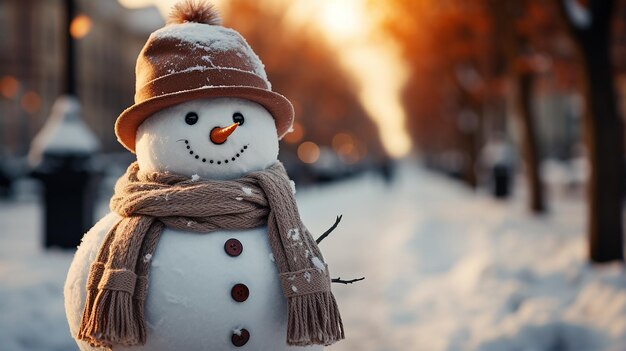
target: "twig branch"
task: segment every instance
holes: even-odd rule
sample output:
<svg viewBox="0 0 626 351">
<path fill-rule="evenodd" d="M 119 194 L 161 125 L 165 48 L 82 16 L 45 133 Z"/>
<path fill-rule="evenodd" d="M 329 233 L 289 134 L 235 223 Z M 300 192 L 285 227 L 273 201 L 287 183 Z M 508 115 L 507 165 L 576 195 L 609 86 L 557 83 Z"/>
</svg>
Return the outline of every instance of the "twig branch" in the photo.
<svg viewBox="0 0 626 351">
<path fill-rule="evenodd" d="M 325 232 L 316 240 L 317 245 L 318 244 L 323 240 L 337 227 L 340 222 L 342 218 L 342 215 L 338 215 L 336 220 L 334 224 Z"/>
<path fill-rule="evenodd" d="M 330 281 L 333 283 L 350 284 L 366 279 L 364 277 L 348 280 L 342 280 L 339 276 L 338 278 L 334 278 Z"/>
</svg>

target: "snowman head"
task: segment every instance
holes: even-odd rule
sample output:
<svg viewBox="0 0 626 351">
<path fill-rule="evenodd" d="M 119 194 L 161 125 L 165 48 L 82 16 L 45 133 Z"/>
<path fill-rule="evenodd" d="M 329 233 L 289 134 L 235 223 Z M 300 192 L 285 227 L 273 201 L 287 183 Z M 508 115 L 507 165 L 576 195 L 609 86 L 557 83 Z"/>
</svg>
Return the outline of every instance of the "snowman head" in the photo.
<svg viewBox="0 0 626 351">
<path fill-rule="evenodd" d="M 233 179 L 253 171 L 262 170 L 276 162 L 278 153 L 278 141 L 276 125 L 272 116 L 263 106 L 248 100 L 237 98 L 214 98 L 189 101 L 165 109 L 156 113 L 142 123 L 137 132 L 135 149 L 140 170 L 151 172 L 169 172 L 187 176 L 197 175 L 206 179 Z"/>
<path fill-rule="evenodd" d="M 240 34 L 233 30 L 220 25 L 219 17 L 213 8 L 204 1 L 185 0 L 174 7 L 167 25 L 151 34 L 137 60 L 136 73 L 135 104 L 121 113 L 116 122 L 115 131 L 120 143 L 132 152 L 136 152 L 140 168 L 144 171 L 167 171 L 188 176 L 197 175 L 210 179 L 231 179 L 251 171 L 264 169 L 276 161 L 279 141 L 289 130 L 293 122 L 294 110 L 288 99 L 272 90 L 262 62 Z"/>
</svg>

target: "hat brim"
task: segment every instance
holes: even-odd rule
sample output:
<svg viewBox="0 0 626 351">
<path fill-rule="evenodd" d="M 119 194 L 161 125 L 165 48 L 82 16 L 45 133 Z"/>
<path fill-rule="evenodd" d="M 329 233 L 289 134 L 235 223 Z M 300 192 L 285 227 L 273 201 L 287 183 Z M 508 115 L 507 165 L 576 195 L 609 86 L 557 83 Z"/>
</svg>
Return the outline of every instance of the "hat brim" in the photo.
<svg viewBox="0 0 626 351">
<path fill-rule="evenodd" d="M 135 154 L 136 132 L 142 122 L 155 113 L 163 109 L 191 100 L 204 98 L 225 97 L 243 98 L 261 104 L 274 117 L 279 140 L 288 132 L 292 125 L 294 117 L 294 108 L 287 98 L 280 94 L 260 88 L 240 86 L 221 86 L 219 87 L 208 87 L 172 93 L 151 98 L 128 108 L 121 113 L 115 124 L 115 132 L 119 142 L 128 150 Z"/>
</svg>

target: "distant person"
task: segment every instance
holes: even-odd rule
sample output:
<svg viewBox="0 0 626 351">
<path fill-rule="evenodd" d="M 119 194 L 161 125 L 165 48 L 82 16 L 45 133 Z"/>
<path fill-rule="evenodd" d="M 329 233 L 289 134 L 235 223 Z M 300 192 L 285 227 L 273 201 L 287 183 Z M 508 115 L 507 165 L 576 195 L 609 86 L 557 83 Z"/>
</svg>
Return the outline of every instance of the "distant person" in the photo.
<svg viewBox="0 0 626 351">
<path fill-rule="evenodd" d="M 386 185 L 390 185 L 393 183 L 395 170 L 394 168 L 394 164 L 393 160 L 389 157 L 385 156 L 379 161 L 378 166 L 378 170 L 380 174 L 385 182 Z"/>
</svg>

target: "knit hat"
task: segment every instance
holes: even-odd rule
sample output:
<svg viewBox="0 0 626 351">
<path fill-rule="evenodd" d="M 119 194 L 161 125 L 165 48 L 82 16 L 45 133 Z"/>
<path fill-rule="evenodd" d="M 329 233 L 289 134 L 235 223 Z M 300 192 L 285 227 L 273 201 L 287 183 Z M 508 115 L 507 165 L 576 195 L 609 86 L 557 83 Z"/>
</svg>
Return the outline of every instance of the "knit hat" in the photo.
<svg viewBox="0 0 626 351">
<path fill-rule="evenodd" d="M 217 97 L 233 97 L 246 99 L 258 103 L 268 110 L 275 120 L 279 140 L 287 133 L 293 123 L 294 113 L 293 107 L 287 98 L 271 90 L 271 85 L 267 78 L 262 62 L 239 33 L 231 29 L 222 27 L 219 16 L 212 6 L 204 1 L 185 0 L 176 4 L 173 8 L 166 26 L 152 33 L 138 57 L 136 67 L 135 104 L 121 113 L 115 124 L 115 131 L 119 142 L 131 152 L 135 150 L 136 132 L 141 123 L 153 114 L 165 108 L 190 100 Z"/>
</svg>

